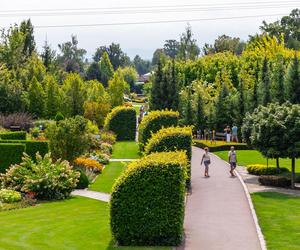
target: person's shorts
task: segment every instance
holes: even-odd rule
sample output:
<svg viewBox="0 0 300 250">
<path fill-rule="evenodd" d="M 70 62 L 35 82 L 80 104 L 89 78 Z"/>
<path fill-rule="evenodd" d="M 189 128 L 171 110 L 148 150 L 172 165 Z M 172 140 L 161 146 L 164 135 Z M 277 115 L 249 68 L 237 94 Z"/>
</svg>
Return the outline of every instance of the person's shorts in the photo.
<svg viewBox="0 0 300 250">
<path fill-rule="evenodd" d="M 230 162 L 230 166 L 234 168 L 236 168 L 236 162 Z"/>
<path fill-rule="evenodd" d="M 204 164 L 206 168 L 208 168 L 210 163 L 210 161 L 204 161 Z"/>
</svg>

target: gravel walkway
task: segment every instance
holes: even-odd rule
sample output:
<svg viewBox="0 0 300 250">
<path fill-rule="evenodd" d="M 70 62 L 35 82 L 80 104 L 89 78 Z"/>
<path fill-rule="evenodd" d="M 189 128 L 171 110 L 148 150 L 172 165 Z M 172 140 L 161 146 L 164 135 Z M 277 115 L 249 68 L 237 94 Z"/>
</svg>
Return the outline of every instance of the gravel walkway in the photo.
<svg viewBox="0 0 300 250">
<path fill-rule="evenodd" d="M 191 193 L 187 199 L 185 221 L 184 225 L 185 229 L 185 243 L 176 249 L 185 250 L 260 250 L 261 246 L 255 224 L 245 191 L 242 184 L 238 178 L 233 178 L 229 176 L 229 170 L 228 166 L 225 162 L 211 154 L 210 178 L 203 178 L 204 167 L 200 165 L 201 159 L 203 154 L 203 150 L 193 147 L 192 168 L 192 188 Z"/>
<path fill-rule="evenodd" d="M 106 193 L 97 192 L 95 191 L 91 191 L 83 189 L 76 189 L 78 190 L 74 190 L 71 194 L 76 196 L 81 196 L 98 200 L 106 202 L 109 202 L 110 200 L 110 195 Z"/>
</svg>

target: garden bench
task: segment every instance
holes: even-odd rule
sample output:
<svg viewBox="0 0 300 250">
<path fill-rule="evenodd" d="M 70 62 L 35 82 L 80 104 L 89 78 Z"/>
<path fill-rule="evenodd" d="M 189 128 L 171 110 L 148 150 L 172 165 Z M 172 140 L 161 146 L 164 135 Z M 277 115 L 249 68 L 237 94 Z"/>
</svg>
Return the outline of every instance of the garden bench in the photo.
<svg viewBox="0 0 300 250">
<path fill-rule="evenodd" d="M 215 140 L 225 140 L 226 138 L 224 133 L 220 132 L 216 132 L 215 136 Z"/>
</svg>

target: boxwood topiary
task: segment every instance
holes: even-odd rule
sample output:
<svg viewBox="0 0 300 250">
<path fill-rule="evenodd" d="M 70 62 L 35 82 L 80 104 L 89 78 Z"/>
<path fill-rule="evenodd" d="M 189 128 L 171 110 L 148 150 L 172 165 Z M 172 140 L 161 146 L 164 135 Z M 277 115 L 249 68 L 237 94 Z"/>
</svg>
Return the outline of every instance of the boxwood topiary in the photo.
<svg viewBox="0 0 300 250">
<path fill-rule="evenodd" d="M 136 110 L 132 107 L 118 106 L 113 109 L 107 116 L 105 120 L 104 129 L 107 131 L 111 131 L 115 133 L 118 141 L 127 140 L 135 140 L 136 132 Z"/>
<path fill-rule="evenodd" d="M 154 152 L 173 151 L 179 150 L 181 151 L 185 151 L 187 155 L 189 162 L 187 170 L 187 186 L 190 186 L 191 174 L 191 164 L 190 164 L 192 153 L 192 127 L 170 127 L 168 128 L 163 128 L 154 134 L 152 136 L 148 141 L 147 145 L 145 147 L 145 154 L 150 154 Z"/>
<path fill-rule="evenodd" d="M 283 176 L 265 175 L 260 175 L 258 181 L 263 185 L 269 186 L 282 187 L 289 187 L 291 184 L 291 179 L 287 177 Z"/>
<path fill-rule="evenodd" d="M 89 185 L 89 180 L 85 173 L 82 171 L 78 170 L 79 174 L 80 172 L 79 180 L 77 184 L 76 189 L 84 189 L 88 187 Z"/>
<path fill-rule="evenodd" d="M 179 113 L 177 112 L 166 110 L 159 110 L 157 111 L 153 111 L 143 118 L 141 123 L 139 127 L 139 133 L 138 137 L 140 145 L 140 150 L 143 151 L 145 146 L 147 142 L 151 137 L 152 133 L 155 133 L 163 127 L 177 126 L 179 117 Z"/>
<path fill-rule="evenodd" d="M 165 152 L 161 153 L 154 153 L 128 165 L 127 169 L 114 185 L 110 200 L 111 227 L 113 235 L 120 245 L 177 245 L 181 243 L 183 235 L 184 205 L 186 172 L 187 158 L 185 152 Z"/>
</svg>

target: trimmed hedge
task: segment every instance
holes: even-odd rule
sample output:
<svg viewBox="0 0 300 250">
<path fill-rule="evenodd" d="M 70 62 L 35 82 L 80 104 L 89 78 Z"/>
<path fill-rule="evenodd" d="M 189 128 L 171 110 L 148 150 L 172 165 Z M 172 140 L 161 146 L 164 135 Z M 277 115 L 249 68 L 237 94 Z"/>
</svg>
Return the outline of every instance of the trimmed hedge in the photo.
<svg viewBox="0 0 300 250">
<path fill-rule="evenodd" d="M 16 132 L 10 132 L 0 133 L 0 139 L 3 140 L 26 140 L 26 137 L 27 135 L 25 131 L 18 131 Z"/>
<path fill-rule="evenodd" d="M 21 162 L 23 154 L 26 150 L 26 146 L 24 144 L 20 143 L 0 143 L 0 172 L 4 173 L 8 167 L 12 164 L 17 164 Z"/>
<path fill-rule="evenodd" d="M 136 115 L 137 117 L 136 110 L 132 107 L 118 106 L 113 109 L 107 116 L 105 120 L 104 129 L 107 131 L 111 131 L 115 133 L 118 141 L 127 140 L 135 140 L 136 134 Z"/>
<path fill-rule="evenodd" d="M 182 242 L 183 234 L 184 206 L 186 169 L 187 159 L 185 152 L 164 152 L 162 153 L 154 153 L 128 165 L 127 169 L 114 185 L 110 201 L 111 227 L 113 235 L 120 245 L 133 245 L 137 246 L 148 245 L 156 246 L 161 245 L 178 245 Z"/>
<path fill-rule="evenodd" d="M 223 145 L 215 145 L 210 143 L 205 143 L 199 140 L 193 140 L 193 145 L 197 147 L 202 148 L 209 147 L 209 151 L 211 152 L 224 151 L 229 151 L 231 146 L 234 146 L 235 150 L 247 150 L 251 149 L 247 144 L 243 143 L 227 143 Z"/>
<path fill-rule="evenodd" d="M 166 110 L 158 110 L 156 111 L 151 111 L 148 115 L 143 118 L 139 127 L 139 133 L 138 137 L 140 145 L 140 150 L 143 151 L 146 144 L 151 137 L 152 133 L 155 133 L 162 128 L 165 127 L 177 126 L 179 117 L 179 113 L 177 112 Z"/>
<path fill-rule="evenodd" d="M 290 187 L 291 185 L 291 179 L 287 177 L 282 176 L 264 175 L 260 175 L 258 181 L 263 185 L 269 186 L 282 187 Z"/>
<path fill-rule="evenodd" d="M 186 152 L 189 162 L 187 169 L 187 181 L 186 179 L 187 186 L 190 186 L 191 176 L 191 165 L 190 163 L 192 155 L 192 127 L 170 127 L 168 128 L 163 128 L 154 134 L 152 136 L 148 141 L 147 145 L 145 147 L 145 154 L 148 155 L 154 152 L 177 151 L 177 150 Z"/>
<path fill-rule="evenodd" d="M 260 164 L 252 164 L 254 165 L 249 165 L 247 166 L 247 170 L 249 174 L 258 175 L 274 175 L 278 174 L 277 169 L 276 167 L 272 166 L 268 166 Z M 287 172 L 289 172 L 290 171 L 286 168 L 280 168 L 280 173 Z"/>
<path fill-rule="evenodd" d="M 43 156 L 47 153 L 49 152 L 49 146 L 47 141 L 40 141 L 22 140 L 0 140 L 0 142 L 1 144 L 6 143 L 20 143 L 25 145 L 25 151 L 30 157 L 35 158 L 36 153 L 39 152 L 41 156 Z"/>
</svg>

